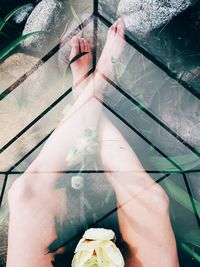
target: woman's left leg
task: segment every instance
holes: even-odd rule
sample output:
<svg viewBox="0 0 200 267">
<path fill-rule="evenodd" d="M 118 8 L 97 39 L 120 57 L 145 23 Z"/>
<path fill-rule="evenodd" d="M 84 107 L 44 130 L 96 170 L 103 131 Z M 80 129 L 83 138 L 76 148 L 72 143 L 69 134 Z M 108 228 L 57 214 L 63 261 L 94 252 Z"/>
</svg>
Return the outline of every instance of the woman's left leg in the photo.
<svg viewBox="0 0 200 267">
<path fill-rule="evenodd" d="M 95 88 L 101 95 L 105 85 L 97 74 L 92 79 L 75 102 L 72 108 L 48 139 L 38 156 L 28 168 L 22 176 L 18 178 L 9 191 L 9 203 L 10 213 L 8 247 L 7 267 L 48 267 L 52 266 L 51 261 L 54 255 L 46 254 L 48 245 L 56 238 L 55 226 L 54 223 L 55 216 L 62 217 L 66 215 L 66 195 L 64 190 L 54 188 L 56 182 L 62 171 L 66 171 L 69 167 L 68 163 L 65 160 L 68 153 L 71 147 L 76 141 L 79 136 L 83 134 L 84 130 L 88 128 L 92 128 L 97 129 L 101 114 L 102 104 L 96 100 L 94 93 Z M 91 61 L 91 49 L 88 43 L 82 39 L 81 40 L 74 37 L 72 40 L 72 45 L 71 56 L 72 58 L 81 52 L 90 52 L 72 64 L 72 70 L 75 80 L 81 78 L 79 75 L 84 75 L 88 72 Z M 107 46 L 112 48 L 114 43 L 118 45 L 113 53 L 119 52 L 119 56 L 123 48 L 123 39 L 117 34 L 117 24 L 115 23 L 109 31 Z M 103 53 L 102 61 L 107 60 L 105 53 Z M 80 85 L 78 88 L 74 88 L 78 94 L 81 89 Z M 110 60 L 110 64 L 108 70 L 112 71 L 112 65 Z M 105 50 L 110 56 L 110 49 Z M 119 25 L 125 25 L 121 22 Z M 119 44 L 122 43 L 122 48 Z M 75 93 L 75 99 L 77 94 Z"/>
<path fill-rule="evenodd" d="M 83 96 L 85 100 L 77 100 L 75 104 L 77 109 L 71 112 L 71 116 L 67 115 L 63 121 L 55 130 L 45 144 L 38 156 L 28 168 L 23 175 L 16 180 L 10 189 L 8 195 L 8 199 L 10 212 L 8 246 L 7 267 L 48 267 L 52 266 L 53 254 L 47 254 L 48 247 L 57 237 L 55 227 L 55 217 L 59 217 L 61 221 L 66 214 L 66 189 L 56 189 L 55 184 L 60 176 L 60 172 L 68 170 L 68 164 L 64 161 L 71 146 L 76 140 L 79 135 L 83 133 L 84 129 L 91 127 L 97 127 L 98 119 L 101 113 L 101 104 L 97 105 L 96 100 L 92 98 L 92 87 L 90 86 Z M 76 49 L 76 43 L 72 43 L 72 53 L 79 53 Z M 80 60 L 91 60 L 91 55 L 87 55 Z M 91 49 L 84 40 L 84 49 Z"/>
<path fill-rule="evenodd" d="M 37 171 L 32 168 L 33 173 L 25 173 L 15 181 L 8 193 L 8 199 L 10 215 L 9 221 L 8 244 L 7 267 L 48 267 L 53 266 L 51 263 L 55 254 L 48 254 L 48 247 L 57 237 L 55 221 L 55 218 L 59 218 L 62 221 L 67 214 L 66 205 L 67 198 L 65 189 L 55 189 L 54 185 L 57 179 L 52 173 L 46 174 L 37 173 Z"/>
<path fill-rule="evenodd" d="M 66 170 L 69 167 L 65 160 L 71 146 L 84 131 L 86 128 L 97 128 L 101 114 L 102 104 L 95 99 L 94 92 L 94 86 L 101 95 L 101 90 L 105 85 L 96 74 L 93 79 L 84 89 L 81 95 L 77 100 L 69 113 L 61 122 L 48 139 L 38 156 L 29 167 L 22 176 L 18 178 L 9 191 L 9 203 L 10 213 L 8 247 L 7 267 L 48 267 L 52 266 L 53 255 L 46 254 L 48 245 L 56 238 L 54 222 L 55 216 L 64 217 L 66 212 L 62 202 L 66 203 L 66 196 L 64 190 L 55 190 L 54 186 L 61 172 Z M 118 44 L 114 52 L 118 51 L 119 56 L 124 44 L 123 39 L 119 36 L 116 22 L 109 31 L 107 47 L 110 49 L 106 50 L 109 56 L 113 44 Z M 72 46 L 72 53 L 78 54 L 76 42 Z M 90 47 L 84 42 L 84 51 L 90 51 Z M 107 60 L 105 52 L 101 62 Z M 110 60 L 108 71 L 110 68 L 112 73 L 112 65 Z M 122 20 L 118 25 L 123 28 L 124 26 Z M 81 59 L 91 57 L 88 54 Z"/>
</svg>

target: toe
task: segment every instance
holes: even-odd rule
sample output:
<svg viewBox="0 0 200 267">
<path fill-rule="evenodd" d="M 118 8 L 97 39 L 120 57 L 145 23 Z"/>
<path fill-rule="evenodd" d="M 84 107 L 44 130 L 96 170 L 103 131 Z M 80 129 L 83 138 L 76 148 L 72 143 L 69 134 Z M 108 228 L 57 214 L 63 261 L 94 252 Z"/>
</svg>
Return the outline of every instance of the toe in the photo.
<svg viewBox="0 0 200 267">
<path fill-rule="evenodd" d="M 84 38 L 81 38 L 80 40 L 80 44 L 81 52 L 85 52 L 86 47 L 86 43 Z"/>
<path fill-rule="evenodd" d="M 123 18 L 122 17 L 118 19 L 117 24 L 118 28 L 125 29 L 125 22 Z"/>
<path fill-rule="evenodd" d="M 88 43 L 85 39 L 85 52 L 88 52 Z"/>
<path fill-rule="evenodd" d="M 87 41 L 87 48 L 86 49 L 88 50 L 85 50 L 89 53 L 87 55 L 88 61 L 91 61 L 92 56 L 91 53 L 91 47 L 89 43 Z"/>
<path fill-rule="evenodd" d="M 77 41 L 78 37 L 77 36 L 73 36 L 70 41 L 70 45 L 73 46 L 73 43 L 74 45 Z"/>
<path fill-rule="evenodd" d="M 91 48 L 89 43 L 86 41 L 85 44 L 86 48 L 85 46 L 85 51 L 87 52 L 91 52 Z"/>
<path fill-rule="evenodd" d="M 110 32 L 115 34 L 117 30 L 117 25 L 118 21 L 114 21 L 116 22 L 110 27 Z"/>
<path fill-rule="evenodd" d="M 124 19 L 123 18 L 119 18 L 117 22 L 117 31 L 116 31 L 118 35 L 122 37 L 123 38 L 124 38 L 125 24 Z"/>
<path fill-rule="evenodd" d="M 74 36 L 71 40 L 70 44 L 71 46 L 70 60 L 74 58 L 76 55 L 80 53 L 79 44 L 79 38 L 76 36 Z"/>
</svg>

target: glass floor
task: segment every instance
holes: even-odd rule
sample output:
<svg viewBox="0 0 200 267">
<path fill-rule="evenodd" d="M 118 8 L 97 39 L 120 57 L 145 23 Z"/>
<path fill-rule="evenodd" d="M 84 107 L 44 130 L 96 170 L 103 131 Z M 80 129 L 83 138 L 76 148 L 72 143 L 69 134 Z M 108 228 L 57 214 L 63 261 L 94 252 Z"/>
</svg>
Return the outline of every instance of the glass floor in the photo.
<svg viewBox="0 0 200 267">
<path fill-rule="evenodd" d="M 159 34 L 157 30 L 144 40 L 126 31 L 126 45 L 120 60 L 115 65 L 115 79 L 100 74 L 100 78 L 106 82 L 108 94 L 104 97 L 103 106 L 104 111 L 112 122 L 120 131 L 134 150 L 145 169 L 157 183 L 164 188 L 170 199 L 170 216 L 177 243 L 180 263 L 180 267 L 195 267 L 200 265 L 200 165 L 199 154 L 200 142 L 200 104 L 199 100 L 200 92 L 198 79 L 193 72 L 190 80 L 185 81 L 184 64 L 179 62 L 179 51 L 172 47 L 171 54 L 167 51 L 170 40 L 166 41 L 169 31 L 168 26 Z M 47 54 L 46 50 L 41 60 L 30 62 L 16 80 L 7 80 L 4 86 L 0 87 L 0 108 L 1 128 L 0 141 L 1 145 L 0 166 L 0 201 L 1 205 L 0 216 L 0 265 L 5 266 L 6 249 L 7 243 L 8 212 L 7 193 L 13 182 L 21 175 L 40 152 L 45 142 L 62 118 L 67 106 L 71 105 L 72 99 L 72 80 L 71 73 L 67 70 L 63 76 L 63 69 L 54 68 L 65 52 L 69 50 L 69 41 L 73 35 L 83 36 L 91 42 L 94 50 L 93 63 L 94 67 L 103 49 L 108 29 L 117 18 L 117 1 L 102 0 L 91 2 L 91 8 L 79 11 L 80 23 L 76 20 L 76 25 L 70 28 L 62 41 L 62 45 L 58 44 L 53 46 Z M 80 191 L 74 190 L 70 185 L 71 180 L 65 178 L 81 172 L 78 168 L 64 172 L 60 180 L 65 187 L 69 197 L 69 215 L 64 224 L 62 234 L 59 238 L 59 245 L 65 245 L 69 251 L 73 251 L 75 245 L 85 229 L 90 226 L 118 229 L 116 203 L 114 192 L 106 180 L 102 170 L 95 166 L 83 170 L 84 180 L 84 188 Z M 32 90 L 27 94 L 27 88 Z"/>
</svg>

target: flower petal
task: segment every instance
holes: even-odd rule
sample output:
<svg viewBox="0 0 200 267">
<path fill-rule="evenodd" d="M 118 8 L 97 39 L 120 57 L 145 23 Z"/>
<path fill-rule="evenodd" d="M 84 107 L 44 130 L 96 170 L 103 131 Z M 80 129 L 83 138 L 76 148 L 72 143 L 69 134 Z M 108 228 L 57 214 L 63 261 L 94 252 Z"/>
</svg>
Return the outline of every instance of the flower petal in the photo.
<svg viewBox="0 0 200 267">
<path fill-rule="evenodd" d="M 113 240 L 115 237 L 115 233 L 111 230 L 106 229 L 102 228 L 91 228 L 87 230 L 84 235 L 83 238 L 91 240 Z"/>
<path fill-rule="evenodd" d="M 93 250 L 89 250 L 91 251 L 83 251 L 77 252 L 73 258 L 72 263 L 72 267 L 84 267 L 84 264 L 91 258 L 93 254 Z"/>
<path fill-rule="evenodd" d="M 122 267 L 125 265 L 123 257 L 120 251 L 113 242 L 109 242 L 109 244 L 108 244 L 103 247 L 103 251 L 107 256 L 110 260 L 112 262 L 117 266 Z"/>
<path fill-rule="evenodd" d="M 86 240 L 79 242 L 76 248 L 75 252 L 86 250 L 97 249 L 95 248 L 100 247 L 102 246 L 102 242 L 101 240 L 93 241 L 84 241 Z"/>
<path fill-rule="evenodd" d="M 97 257 L 97 259 L 99 267 L 107 267 L 107 266 L 109 267 L 109 261 L 104 257 L 103 253 L 102 248 L 98 248 L 95 250 Z"/>
</svg>

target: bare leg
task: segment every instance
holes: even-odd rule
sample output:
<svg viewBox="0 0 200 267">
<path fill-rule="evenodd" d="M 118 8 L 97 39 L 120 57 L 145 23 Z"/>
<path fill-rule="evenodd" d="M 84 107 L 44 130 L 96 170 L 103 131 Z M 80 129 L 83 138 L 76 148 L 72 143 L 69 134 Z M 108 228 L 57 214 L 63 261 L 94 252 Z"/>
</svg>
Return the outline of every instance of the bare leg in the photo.
<svg viewBox="0 0 200 267">
<path fill-rule="evenodd" d="M 55 190 L 54 185 L 60 175 L 60 172 L 65 170 L 69 167 L 65 160 L 68 152 L 72 144 L 83 131 L 88 128 L 95 128 L 98 126 L 101 113 L 101 103 L 96 100 L 94 96 L 94 86 L 99 93 L 104 85 L 96 75 L 86 87 L 82 94 L 77 100 L 71 110 L 61 122 L 45 144 L 42 150 L 38 156 L 22 176 L 18 178 L 9 191 L 8 195 L 10 212 L 8 248 L 7 267 L 48 267 L 52 266 L 51 262 L 54 255 L 50 254 L 46 254 L 48 246 L 56 237 L 54 222 L 55 216 L 60 216 L 61 220 L 66 214 L 65 205 L 67 197 L 64 190 Z M 72 49 L 72 53 L 76 53 L 77 43 L 73 40 Z M 114 27 L 109 32 L 109 36 L 113 35 L 113 42 L 115 34 L 113 33 Z M 88 49 L 88 45 L 84 42 L 84 46 Z M 82 59 L 82 63 L 85 57 L 86 61 L 88 57 L 84 56 Z"/>
<path fill-rule="evenodd" d="M 60 124 L 52 134 L 45 144 L 42 150 L 38 156 L 22 176 L 18 178 L 9 191 L 8 195 L 10 212 L 8 247 L 7 267 L 48 267 L 52 266 L 53 254 L 47 254 L 47 247 L 56 239 L 55 224 L 54 220 L 56 216 L 62 218 L 66 215 L 66 194 L 64 189 L 55 189 L 54 185 L 60 175 L 59 171 L 65 171 L 68 165 L 65 160 L 70 147 L 77 137 L 81 133 L 88 127 L 96 127 L 98 121 L 95 116 L 101 112 L 100 102 L 98 106 L 91 98 L 90 87 L 85 98 L 86 102 L 79 110 L 76 104 L 77 110 L 69 119 L 65 118 L 64 122 Z M 72 54 L 77 47 L 72 43 Z M 92 59 L 85 56 L 86 64 Z M 84 56 L 81 62 L 84 63 Z M 94 110 L 88 113 L 89 110 Z"/>
<path fill-rule="evenodd" d="M 145 171 L 134 152 L 120 133 L 106 117 L 102 115 L 100 124 L 101 156 L 103 165 L 106 170 L 110 170 L 106 174 L 116 193 L 118 205 L 118 215 L 121 233 L 123 238 L 127 245 L 129 253 L 126 262 L 126 266 L 131 267 L 179 267 L 176 244 L 170 221 L 168 206 L 168 197 L 164 191 Z M 123 20 L 120 20 L 112 26 L 113 31 L 110 39 L 114 41 L 107 41 L 103 52 L 98 64 L 97 69 L 108 76 L 112 75 L 112 67 L 110 64 L 112 55 L 117 55 L 121 53 L 120 49 L 115 51 L 118 45 L 123 48 L 124 44 L 123 40 L 124 30 L 124 25 Z M 119 32 L 119 37 L 117 42 L 114 32 Z"/>
<path fill-rule="evenodd" d="M 145 267 L 155 267 L 159 266 L 168 267 L 179 267 L 175 240 L 170 221 L 168 206 L 168 197 L 164 191 L 144 170 L 137 157 L 123 137 L 105 116 L 100 126 L 101 131 L 102 145 L 101 155 L 104 168 L 112 172 L 106 174 L 116 193 L 118 205 L 118 214 L 120 229 L 123 239 L 126 243 L 128 248 L 128 255 L 126 261 L 126 266 Z M 110 142 L 114 139 L 116 141 Z"/>
</svg>

